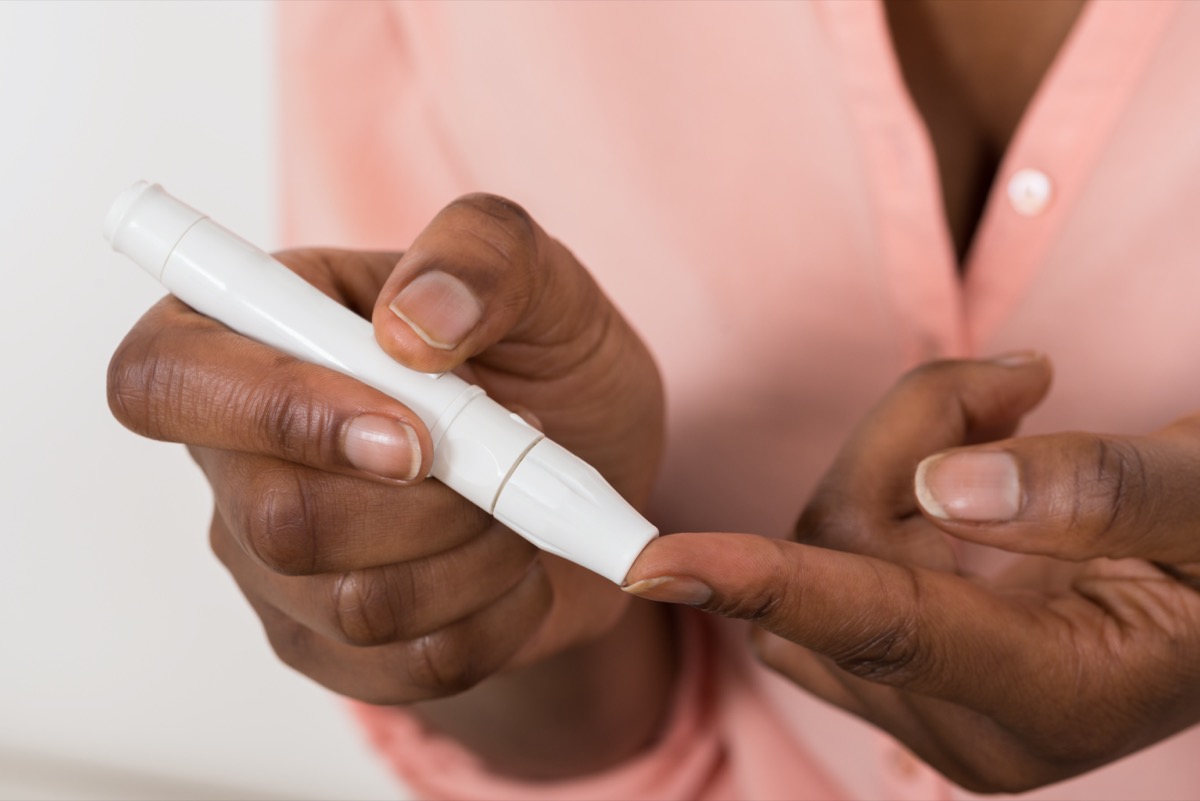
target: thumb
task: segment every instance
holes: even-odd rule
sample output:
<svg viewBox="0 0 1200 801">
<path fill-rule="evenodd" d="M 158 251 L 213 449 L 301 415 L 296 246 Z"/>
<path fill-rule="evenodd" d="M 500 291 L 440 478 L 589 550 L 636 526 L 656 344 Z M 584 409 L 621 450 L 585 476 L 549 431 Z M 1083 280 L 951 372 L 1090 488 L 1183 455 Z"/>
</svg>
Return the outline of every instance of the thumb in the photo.
<svg viewBox="0 0 1200 801">
<path fill-rule="evenodd" d="M 478 194 L 461 197 L 442 210 L 417 238 L 397 264 L 378 295 L 372 318 L 379 345 L 402 364 L 426 372 L 446 372 L 503 340 L 521 345 L 518 358 L 510 347 L 507 354 L 488 354 L 483 361 L 530 378 L 562 371 L 602 337 L 613 310 L 588 273 L 561 244 L 551 238 L 519 205 L 500 197 Z"/>
<path fill-rule="evenodd" d="M 657 368 L 646 348 L 570 250 L 548 235 L 519 205 L 492 195 L 471 195 L 459 199 L 440 212 L 397 263 L 378 296 L 372 317 L 376 337 L 382 348 L 403 365 L 426 372 L 446 372 L 469 360 L 470 378 L 505 406 L 522 406 L 540 420 L 547 434 L 598 469 L 617 490 L 636 503 L 643 502 L 653 479 L 662 436 L 663 395 Z M 631 456 L 630 443 L 638 443 L 638 451 Z"/>
<path fill-rule="evenodd" d="M 954 449 L 930 456 L 919 465 L 915 477 L 916 494 L 925 516 L 946 532 L 957 537 L 1013 551 L 1075 560 L 1134 557 L 1172 563 L 1200 561 L 1200 495 L 1194 491 L 1200 479 L 1200 437 L 1195 419 L 1146 437 L 1117 437 L 1080 433 L 1019 438 L 976 447 Z"/>
</svg>

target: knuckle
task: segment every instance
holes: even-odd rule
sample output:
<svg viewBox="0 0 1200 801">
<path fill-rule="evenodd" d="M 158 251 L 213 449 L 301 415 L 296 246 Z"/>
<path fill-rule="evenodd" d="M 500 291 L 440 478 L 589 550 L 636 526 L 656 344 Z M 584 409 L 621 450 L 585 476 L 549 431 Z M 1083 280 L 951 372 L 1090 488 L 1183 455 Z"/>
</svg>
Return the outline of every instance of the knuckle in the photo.
<svg viewBox="0 0 1200 801">
<path fill-rule="evenodd" d="M 536 252 L 535 223 L 527 211 L 517 203 L 499 196 L 483 193 L 463 195 L 449 205 L 446 212 L 463 218 L 464 230 L 480 243 L 499 257 L 499 265 L 505 267 L 535 262 L 530 256 Z"/>
<path fill-rule="evenodd" d="M 698 607 L 705 611 L 724 616 L 746 620 L 756 623 L 766 620 L 774 614 L 783 600 L 783 596 L 777 592 L 769 589 L 763 589 L 734 598 L 721 599 Z"/>
<path fill-rule="evenodd" d="M 919 652 L 914 631 L 909 626 L 899 625 L 880 631 L 875 631 L 864 637 L 851 634 L 848 638 L 854 644 L 831 655 L 837 665 L 850 674 L 869 681 L 888 684 L 900 683 L 911 674 Z M 860 628 L 861 624 L 852 623 L 847 628 Z"/>
<path fill-rule="evenodd" d="M 251 500 L 243 507 L 240 524 L 243 539 L 252 556 L 274 572 L 289 575 L 300 575 L 312 573 L 316 564 L 316 544 L 314 511 L 301 480 L 294 470 L 286 468 L 261 472 L 250 479 L 247 495 Z"/>
<path fill-rule="evenodd" d="M 396 640 L 399 628 L 396 608 L 394 586 L 390 572 L 382 567 L 345 573 L 336 579 L 332 587 L 335 632 L 339 640 L 351 645 L 366 647 L 385 644 Z"/>
<path fill-rule="evenodd" d="M 1139 450 L 1132 444 L 1121 440 L 1096 437 L 1085 446 L 1089 452 L 1089 458 L 1079 460 L 1076 469 L 1076 491 L 1072 493 L 1071 510 L 1071 524 L 1073 529 L 1086 532 L 1093 550 L 1108 556 L 1120 556 L 1106 546 L 1119 532 L 1136 523 L 1140 506 L 1137 501 L 1143 495 L 1147 480 L 1147 467 Z M 1097 514 L 1092 509 L 1102 510 Z"/>
<path fill-rule="evenodd" d="M 791 562 L 790 554 L 786 553 L 784 543 L 770 539 L 770 546 L 780 552 L 769 560 L 771 575 L 757 584 L 752 590 L 729 596 L 715 597 L 709 602 L 698 607 L 705 611 L 729 617 L 747 620 L 754 623 L 766 621 L 774 616 L 785 601 L 794 606 L 802 605 L 803 582 L 796 580 L 787 567 Z"/>
<path fill-rule="evenodd" d="M 923 363 L 912 369 L 902 377 L 889 397 L 890 404 L 912 404 L 916 407 L 926 409 L 923 413 L 929 415 L 931 419 L 950 421 L 954 427 L 964 426 L 966 413 L 961 399 L 962 381 L 962 362 L 946 360 Z"/>
<path fill-rule="evenodd" d="M 927 675 L 933 675 L 936 667 L 923 652 L 919 626 L 921 597 L 920 583 L 913 571 L 904 571 L 910 583 L 902 598 L 889 605 L 893 610 L 901 610 L 890 618 L 886 625 L 881 626 L 876 619 L 868 619 L 862 616 L 848 619 L 833 641 L 846 644 L 839 648 L 831 648 L 826 654 L 842 669 L 854 676 L 877 683 L 903 685 L 913 678 L 918 670 Z"/>
<path fill-rule="evenodd" d="M 338 425 L 337 414 L 330 406 L 317 402 L 301 381 L 290 381 L 264 389 L 248 384 L 239 390 L 245 394 L 241 402 L 232 405 L 247 408 L 266 440 L 276 444 L 291 460 L 309 464 L 322 464 L 332 460 L 331 454 L 335 451 Z"/>
<path fill-rule="evenodd" d="M 153 340 L 142 336 L 136 328 L 121 342 L 108 364 L 106 385 L 108 405 L 113 415 L 122 425 L 138 434 L 152 438 L 161 438 L 161 430 L 156 416 L 158 411 L 174 397 L 178 395 L 179 379 L 177 366 L 153 347 Z"/>
<path fill-rule="evenodd" d="M 519 204 L 507 198 L 489 193 L 471 193 L 460 197 L 451 204 L 451 208 L 456 208 L 490 218 L 507 229 L 514 229 L 523 236 L 532 234 L 534 224 L 531 215 Z"/>
<path fill-rule="evenodd" d="M 485 678 L 490 672 L 477 649 L 473 648 L 467 638 L 452 631 L 440 630 L 408 642 L 408 668 L 411 683 L 429 698 L 460 693 L 473 687 Z"/>
<path fill-rule="evenodd" d="M 312 644 L 308 630 L 298 622 L 281 614 L 260 614 L 259 616 L 272 649 L 281 662 L 304 675 L 310 675 L 310 663 L 313 657 Z"/>
<path fill-rule="evenodd" d="M 402 685 L 388 680 L 386 664 L 351 664 L 329 649 L 329 644 L 316 641 L 312 632 L 299 622 L 282 615 L 260 615 L 271 647 L 278 659 L 289 667 L 335 693 L 372 705 L 399 705 L 427 699 L 428 696 L 415 696 Z"/>
</svg>

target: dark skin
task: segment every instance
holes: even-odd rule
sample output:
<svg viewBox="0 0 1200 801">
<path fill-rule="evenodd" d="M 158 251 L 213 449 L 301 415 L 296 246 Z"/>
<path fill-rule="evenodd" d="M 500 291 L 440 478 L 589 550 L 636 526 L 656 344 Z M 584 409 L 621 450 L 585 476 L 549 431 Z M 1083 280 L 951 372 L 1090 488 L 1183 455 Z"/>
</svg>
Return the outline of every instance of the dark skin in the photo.
<svg viewBox="0 0 1200 801">
<path fill-rule="evenodd" d="M 502 773 L 541 780 L 581 775 L 625 761 L 655 741 L 676 670 L 670 616 L 659 606 L 632 598 L 586 572 L 539 552 L 436 482 L 424 481 L 430 461 L 428 432 L 405 406 L 360 384 L 246 341 L 168 297 L 138 322 L 112 360 L 108 397 L 118 420 L 145 436 L 187 443 L 214 489 L 212 546 L 260 617 L 272 646 L 286 663 L 336 692 L 382 704 L 404 704 Z M 554 438 L 590 461 L 637 505 L 649 497 L 661 443 L 663 402 L 657 370 L 645 349 L 569 252 L 510 202 L 474 196 L 447 207 L 403 256 L 311 250 L 281 254 L 286 264 L 336 299 L 373 320 L 378 343 L 401 363 L 424 370 L 463 370 L 501 402 L 524 410 Z M 706 608 L 754 617 L 785 639 L 757 641 L 764 660 L 803 686 L 885 727 L 953 778 L 979 789 L 1032 786 L 1109 760 L 1192 720 L 1179 696 L 1134 697 L 1145 711 L 1170 707 L 1174 717 L 1124 718 L 1134 730 L 1092 727 L 1106 738 L 1055 755 L 1056 764 L 1021 761 L 1054 733 L 1043 716 L 997 721 L 987 718 L 988 701 L 963 697 L 961 675 L 948 670 L 944 692 L 955 692 L 949 723 L 927 712 L 949 707 L 913 699 L 906 673 L 865 651 L 847 661 L 845 636 L 825 637 L 770 575 L 710 573 L 737 562 L 746 544 L 790 556 L 795 552 L 750 535 L 685 535 L 662 539 L 635 568 L 634 578 L 651 578 L 674 566 L 702 572 L 716 589 Z M 931 119 L 955 239 L 967 243 L 996 160 L 1067 26 L 1066 3 L 917 3 L 891 9 L 902 59 L 922 110 Z M 889 436 L 857 435 L 802 522 L 800 538 L 825 547 L 804 564 L 829 564 L 827 572 L 796 574 L 817 590 L 830 590 L 828 619 L 887 634 L 896 622 L 892 595 L 855 607 L 832 592 L 856 571 L 901 578 L 899 599 L 913 569 L 929 570 L 951 609 L 981 604 L 978 588 L 955 575 L 939 532 L 991 542 L 990 528 L 929 522 L 911 498 L 912 472 L 923 456 L 962 442 L 1004 435 L 1046 387 L 1048 367 L 1037 363 L 1001 370 L 992 426 L 932 431 L 898 443 Z M 479 321 L 451 347 L 433 347 L 387 307 L 434 267 L 457 278 L 478 301 Z M 411 425 L 417 441 L 417 476 L 410 477 L 413 449 L 399 444 L 364 468 L 350 447 L 353 422 L 365 415 Z M 1013 773 L 1002 775 L 937 746 L 959 720 L 992 734 L 1002 724 Z M 918 381 L 889 405 L 905 420 L 920 422 L 928 405 L 957 403 L 961 388 L 955 381 Z M 1182 626 L 1177 648 L 1190 655 L 1190 588 L 1135 559 L 1179 616 L 1152 619 Z M 954 71 L 977 112 L 934 120 L 940 75 Z M 871 525 L 861 525 L 844 499 L 849 491 L 874 491 Z M 1038 56 L 1019 71 L 987 45 L 993 39 Z M 1090 559 L 1042 538 L 1016 548 Z M 921 65 L 921 38 L 960 44 L 938 50 L 940 60 Z M 1053 684 L 1033 687 L 1035 702 L 1055 698 Z M 995 120 L 989 96 L 1007 98 Z M 1052 572 L 1058 589 L 1072 580 Z"/>
<path fill-rule="evenodd" d="M 744 534 L 679 534 L 650 543 L 628 574 L 631 592 L 755 622 L 754 645 L 760 660 L 809 691 L 885 730 L 950 779 L 975 792 L 1020 792 L 1076 776 L 1172 735 L 1200 720 L 1200 506 L 1194 490 L 1200 462 L 1200 414 L 1143 437 L 1113 437 L 1076 433 L 1006 439 L 1048 390 L 1051 374 L 1047 360 L 1032 354 L 996 362 L 938 362 L 913 371 L 888 395 L 850 438 L 800 518 L 792 543 Z M 955 458 L 981 455 L 1011 460 L 1019 480 L 1015 506 L 1004 519 L 944 516 L 926 486 L 941 481 L 968 499 L 978 491 Z M 970 575 L 958 563 L 953 538 L 1027 555 L 996 576 Z M 947 505 L 961 516 L 970 505 Z"/>
<path fill-rule="evenodd" d="M 1200 721 L 1200 508 L 1194 489 L 1200 457 L 1200 414 L 1143 437 L 1108 437 L 1079 433 L 1006 440 L 1049 389 L 1049 362 L 1035 354 L 1015 354 L 1001 361 L 929 364 L 906 377 L 854 433 L 803 513 L 791 544 L 743 534 L 681 534 L 651 543 L 626 578 L 635 593 L 755 622 L 754 645 L 761 660 L 807 690 L 881 727 L 955 782 L 978 792 L 1020 792 L 1078 775 L 1152 744 Z M 967 250 L 997 166 L 1047 66 L 1083 5 L 1078 2 L 939 2 L 892 0 L 887 8 L 906 78 L 937 148 L 948 221 L 961 259 Z M 1010 504 L 971 504 L 980 473 L 954 458 L 965 455 L 1010 461 L 1018 484 Z M 961 570 L 950 537 L 1028 555 L 997 576 L 972 576 Z M 955 503 L 943 504 L 930 486 L 956 487 Z"/>
<path fill-rule="evenodd" d="M 425 480 L 432 457 L 428 431 L 404 405 L 358 382 L 252 343 L 169 297 L 151 309 L 127 336 L 109 366 L 109 404 L 119 421 L 144 436 L 186 443 L 214 489 L 211 545 L 259 616 L 280 659 L 333 691 L 374 703 L 409 705 L 430 724 L 470 747 L 500 770 L 531 779 L 578 775 L 627 759 L 654 739 L 674 672 L 674 647 L 667 610 L 629 597 L 608 581 L 536 549 L 438 482 Z M 551 238 L 515 204 L 488 195 L 459 199 L 435 218 L 404 256 L 313 249 L 279 254 L 280 260 L 330 296 L 374 320 L 378 341 L 396 360 L 426 372 L 457 369 L 508 406 L 520 409 L 557 441 L 584 457 L 636 506 L 648 499 L 661 447 L 664 403 L 656 368 L 644 347 L 567 249 Z M 478 302 L 479 321 L 454 347 L 433 347 L 388 307 L 394 298 L 432 272 L 455 277 Z M 413 452 L 402 440 L 368 464 L 354 463 L 353 424 L 364 419 L 411 425 L 419 442 L 417 477 L 410 477 Z"/>
</svg>

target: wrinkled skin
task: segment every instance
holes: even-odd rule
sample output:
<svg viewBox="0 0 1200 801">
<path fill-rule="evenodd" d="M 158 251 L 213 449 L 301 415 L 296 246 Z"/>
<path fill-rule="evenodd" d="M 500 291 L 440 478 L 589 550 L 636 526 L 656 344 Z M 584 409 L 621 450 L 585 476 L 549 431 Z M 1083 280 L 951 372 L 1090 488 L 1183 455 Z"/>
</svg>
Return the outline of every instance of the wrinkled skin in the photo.
<svg viewBox="0 0 1200 801">
<path fill-rule="evenodd" d="M 293 359 L 238 335 L 168 296 L 139 321 L 113 356 L 109 374 L 109 404 L 119 421 L 143 436 L 186 443 L 214 490 L 211 546 L 258 614 L 280 659 L 337 693 L 379 704 L 430 702 L 416 707 L 432 722 L 510 772 L 535 776 L 589 770 L 622 758 L 654 734 L 671 674 L 672 639 L 664 610 L 634 599 L 588 571 L 537 550 L 435 480 L 425 480 L 433 457 L 428 430 L 403 404 L 347 377 Z M 513 203 L 478 194 L 460 199 L 440 213 L 404 255 L 303 249 L 278 255 L 286 265 L 334 299 L 373 321 L 378 344 L 399 362 L 423 372 L 458 371 L 595 466 L 636 506 L 646 502 L 657 467 L 664 428 L 661 382 L 648 352 L 573 256 Z M 416 328 L 388 308 L 392 301 L 423 278 L 420 313 L 428 330 Z M 514 753 L 512 730 L 541 720 L 547 732 Z M 593 685 L 617 679 L 628 684 L 629 704 L 611 703 Z M 600 655 L 615 646 L 644 654 L 616 666 Z M 364 420 L 388 442 L 381 448 L 356 434 Z M 459 301 L 457 316 L 445 312 L 448 285 Z M 567 729 L 559 718 L 570 711 L 576 724 Z M 459 338 L 448 344 L 429 334 Z"/>
<path fill-rule="evenodd" d="M 985 792 L 1026 790 L 1077 775 L 1162 739 L 1200 720 L 1200 495 L 1200 417 L 1191 417 L 1150 436 L 1123 438 L 1077 433 L 1010 439 L 1021 416 L 1038 404 L 1050 384 L 1050 368 L 1044 358 L 1020 355 L 993 362 L 944 362 L 923 366 L 906 377 L 857 429 L 809 503 L 790 543 L 744 534 L 680 534 L 651 543 L 629 572 L 631 591 L 755 622 L 756 652 L 765 663 L 806 689 L 892 733 L 936 769 L 968 789 Z M 954 471 L 950 456 L 968 453 L 1009 454 L 1019 473 L 1018 510 L 1005 520 L 946 519 L 924 484 L 935 470 Z M 954 537 L 1026 555 L 995 577 L 968 576 L 959 569 Z M 919 462 L 949 448 L 946 462 Z"/>
</svg>

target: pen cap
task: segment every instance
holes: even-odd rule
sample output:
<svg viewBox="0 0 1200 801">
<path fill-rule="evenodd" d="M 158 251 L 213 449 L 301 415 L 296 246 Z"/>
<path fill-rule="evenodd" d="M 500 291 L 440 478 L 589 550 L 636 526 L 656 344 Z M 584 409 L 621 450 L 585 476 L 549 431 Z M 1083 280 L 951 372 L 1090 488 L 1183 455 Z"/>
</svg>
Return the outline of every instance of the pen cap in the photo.
<svg viewBox="0 0 1200 801">
<path fill-rule="evenodd" d="M 658 531 L 618 494 L 594 468 L 549 439 L 541 439 L 528 453 L 514 471 L 502 490 L 494 510 L 496 518 L 540 548 L 565 558 L 619 584 L 623 582 L 630 567 L 647 543 L 657 536 Z"/>
<path fill-rule="evenodd" d="M 155 278 L 161 281 L 163 268 L 176 245 L 191 227 L 206 216 L 169 195 L 159 185 L 139 181 L 120 195 L 111 207 L 104 224 L 104 235 L 114 249 L 130 258 Z"/>
</svg>

